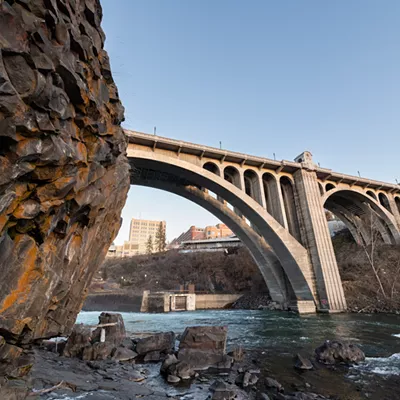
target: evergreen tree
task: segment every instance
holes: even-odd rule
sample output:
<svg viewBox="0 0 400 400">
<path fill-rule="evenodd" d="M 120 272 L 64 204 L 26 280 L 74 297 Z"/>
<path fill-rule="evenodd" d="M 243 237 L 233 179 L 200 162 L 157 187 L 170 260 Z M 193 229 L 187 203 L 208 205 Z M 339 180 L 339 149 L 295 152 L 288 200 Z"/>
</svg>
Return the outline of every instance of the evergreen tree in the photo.
<svg viewBox="0 0 400 400">
<path fill-rule="evenodd" d="M 156 245 L 156 249 L 158 252 L 162 252 L 165 251 L 166 245 L 166 236 L 164 227 L 162 222 L 160 222 L 159 227 L 156 234 L 156 239 L 155 243 Z"/>
<path fill-rule="evenodd" d="M 153 252 L 153 240 L 151 234 L 148 238 L 148 240 L 146 246 L 146 253 L 148 254 L 152 254 Z"/>
</svg>

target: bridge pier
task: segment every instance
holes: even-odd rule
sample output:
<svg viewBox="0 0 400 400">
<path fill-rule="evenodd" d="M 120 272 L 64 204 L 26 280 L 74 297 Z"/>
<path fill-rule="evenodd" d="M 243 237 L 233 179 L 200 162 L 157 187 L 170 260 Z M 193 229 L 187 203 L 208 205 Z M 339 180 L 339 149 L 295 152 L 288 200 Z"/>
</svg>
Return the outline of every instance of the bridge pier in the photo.
<svg viewBox="0 0 400 400">
<path fill-rule="evenodd" d="M 308 164 L 305 168 L 300 169 L 293 175 L 298 195 L 299 206 L 298 213 L 300 221 L 303 227 L 303 231 L 305 235 L 304 244 L 309 252 L 315 278 L 315 282 L 313 289 L 319 311 L 332 312 L 338 312 L 343 311 L 347 308 L 340 276 L 332 243 L 318 184 L 317 177 L 312 165 Z"/>
</svg>

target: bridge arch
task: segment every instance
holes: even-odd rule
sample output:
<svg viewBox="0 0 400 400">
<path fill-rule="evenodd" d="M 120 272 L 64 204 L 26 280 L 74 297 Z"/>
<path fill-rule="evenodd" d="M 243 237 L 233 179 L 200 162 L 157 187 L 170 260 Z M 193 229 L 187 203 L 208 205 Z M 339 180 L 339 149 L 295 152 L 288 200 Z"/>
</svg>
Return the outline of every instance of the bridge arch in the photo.
<svg viewBox="0 0 400 400">
<path fill-rule="evenodd" d="M 255 229 L 255 233 L 269 245 L 283 269 L 298 301 L 306 301 L 314 303 L 318 300 L 314 297 L 315 290 L 312 269 L 308 255 L 307 250 L 293 237 L 258 203 L 248 196 L 243 197 L 243 191 L 228 181 L 203 168 L 179 159 L 166 156 L 160 153 L 135 150 L 132 154 L 127 153 L 136 169 L 148 169 L 152 170 L 151 176 L 157 176 L 161 180 L 175 182 L 175 186 L 206 188 L 219 196 L 239 210 L 251 223 Z M 152 181 L 147 186 L 156 186 Z M 226 167 L 224 171 L 224 177 L 228 171 Z M 233 220 L 234 212 L 229 216 Z M 141 180 L 146 183 L 146 178 Z M 227 211 L 229 208 L 223 205 Z M 228 226 L 233 224 L 227 222 Z"/>
<path fill-rule="evenodd" d="M 371 222 L 374 217 L 374 224 L 384 242 L 388 244 L 396 244 L 400 243 L 400 234 L 393 215 L 375 199 L 360 190 L 345 188 L 338 188 L 328 191 L 322 199 L 323 205 L 326 209 L 332 212 L 348 227 L 357 243 L 363 242 L 369 244 L 371 240 Z"/>
<path fill-rule="evenodd" d="M 194 186 L 183 186 L 175 183 L 152 180 L 144 180 L 140 178 L 134 177 L 131 184 L 155 188 L 172 193 L 189 200 L 207 210 L 228 226 L 238 237 L 248 249 L 263 276 L 269 290 L 270 295 L 273 301 L 289 306 L 291 302 L 296 299 L 295 295 L 278 259 L 266 242 L 237 215 L 232 211 L 224 206 L 214 198 L 207 193 Z"/>
<path fill-rule="evenodd" d="M 377 196 L 376 195 L 373 191 L 369 190 L 366 192 L 367 194 L 368 195 L 374 199 L 377 200 Z"/>
</svg>

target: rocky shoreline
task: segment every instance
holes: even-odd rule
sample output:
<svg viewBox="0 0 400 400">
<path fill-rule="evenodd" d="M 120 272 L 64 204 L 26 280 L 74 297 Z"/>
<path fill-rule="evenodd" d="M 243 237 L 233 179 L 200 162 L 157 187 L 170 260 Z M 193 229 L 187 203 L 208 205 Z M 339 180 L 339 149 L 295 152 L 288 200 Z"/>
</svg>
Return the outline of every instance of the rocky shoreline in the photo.
<svg viewBox="0 0 400 400">
<path fill-rule="evenodd" d="M 256 349 L 248 350 L 241 348 L 226 349 L 227 328 L 211 326 L 187 328 L 183 334 L 177 336 L 172 332 L 149 334 L 145 336 L 126 336 L 122 318 L 119 314 L 101 313 L 99 324 L 95 330 L 84 325 L 76 325 L 68 341 L 60 340 L 44 341 L 28 350 L 32 360 L 29 373 L 24 377 L 2 380 L 0 384 L 0 398 L 5 400 L 40 399 L 60 399 L 125 400 L 141 398 L 159 400 L 168 398 L 189 400 L 209 398 L 213 400 L 231 399 L 268 400 L 322 400 L 326 399 L 347 400 L 393 400 L 400 397 L 399 376 L 370 378 L 366 381 L 348 379 L 352 364 L 365 360 L 364 353 L 356 346 L 338 342 L 327 342 L 315 350 L 315 354 L 285 354 L 273 349 Z"/>
</svg>

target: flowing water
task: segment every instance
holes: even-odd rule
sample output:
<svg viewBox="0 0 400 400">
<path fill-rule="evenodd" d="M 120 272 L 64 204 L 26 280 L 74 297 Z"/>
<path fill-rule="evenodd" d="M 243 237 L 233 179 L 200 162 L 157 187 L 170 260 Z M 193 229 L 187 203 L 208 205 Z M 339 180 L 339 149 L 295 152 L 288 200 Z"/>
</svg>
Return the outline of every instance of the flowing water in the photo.
<svg viewBox="0 0 400 400">
<path fill-rule="evenodd" d="M 267 352 L 273 352 L 289 356 L 300 352 L 311 355 L 316 347 L 322 344 L 327 339 L 335 339 L 349 341 L 360 346 L 367 356 L 366 362 L 349 370 L 349 376 L 359 380 L 360 375 L 376 374 L 381 375 L 400 375 L 400 316 L 396 315 L 376 314 L 335 314 L 329 315 L 321 314 L 301 316 L 294 314 L 282 312 L 237 310 L 211 310 L 203 311 L 159 314 L 131 313 L 122 313 L 127 331 L 136 334 L 151 332 L 173 331 L 177 333 L 182 333 L 186 326 L 205 325 L 228 325 L 228 350 L 237 347 L 241 347 L 245 349 L 263 349 Z M 77 323 L 97 324 L 99 312 L 80 312 Z"/>
</svg>

